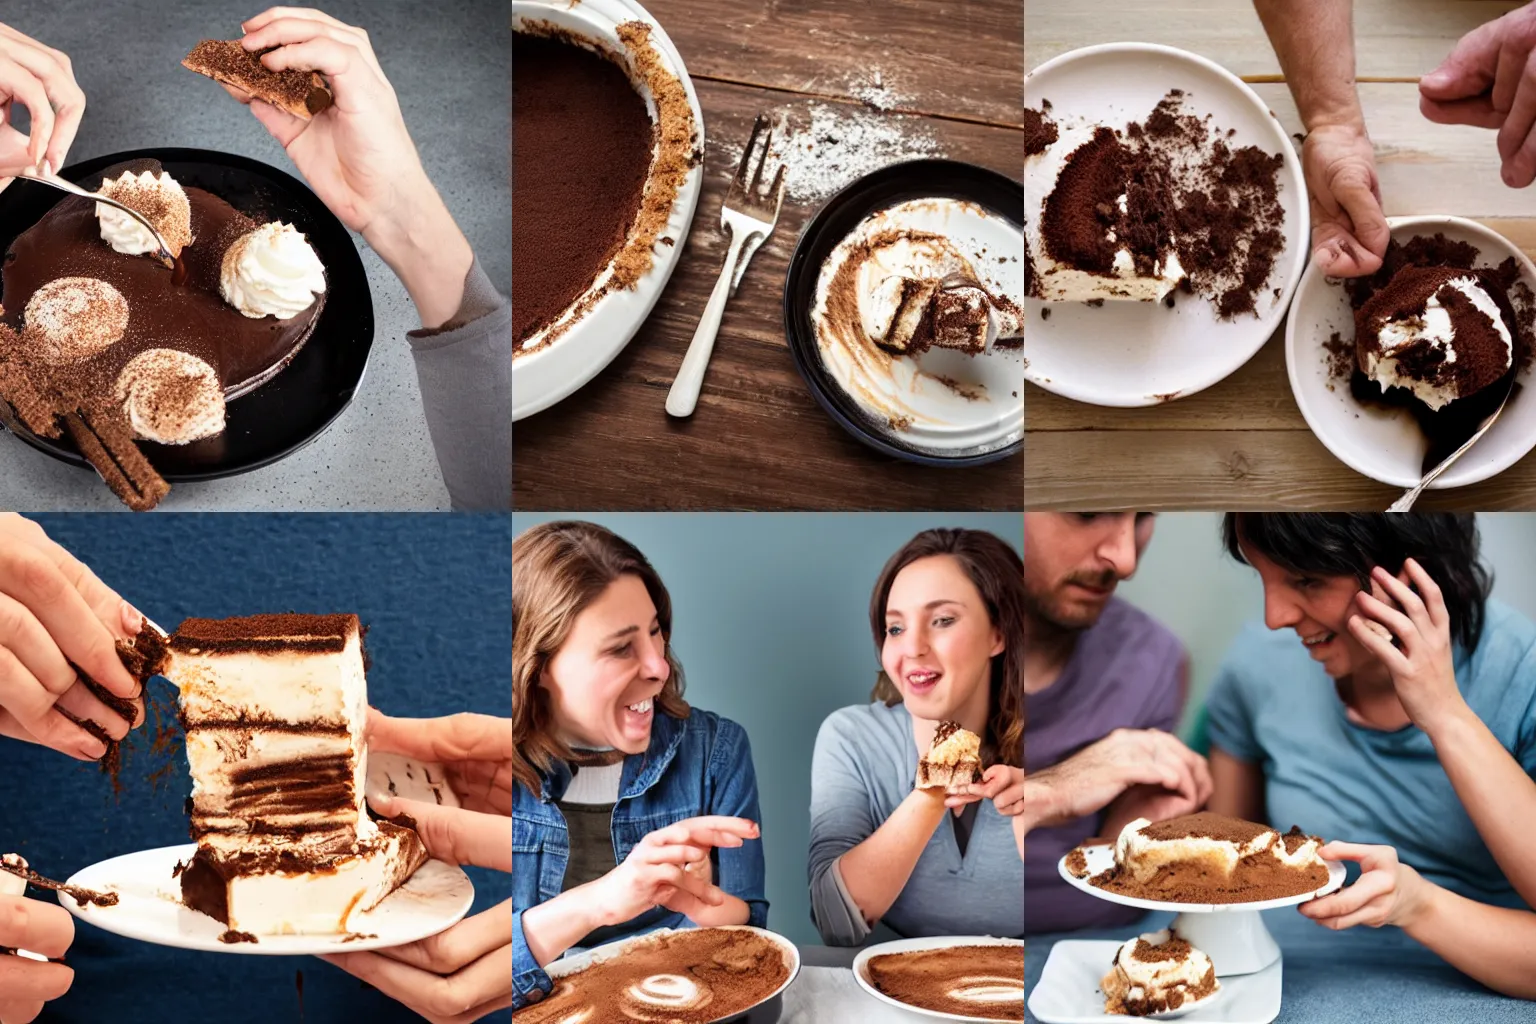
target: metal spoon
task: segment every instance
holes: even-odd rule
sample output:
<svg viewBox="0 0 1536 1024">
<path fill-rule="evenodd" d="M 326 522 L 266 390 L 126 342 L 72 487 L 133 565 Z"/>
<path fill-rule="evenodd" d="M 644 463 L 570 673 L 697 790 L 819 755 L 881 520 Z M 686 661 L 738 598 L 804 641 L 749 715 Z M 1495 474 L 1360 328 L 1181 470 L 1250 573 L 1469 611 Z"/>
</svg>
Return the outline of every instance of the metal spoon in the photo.
<svg viewBox="0 0 1536 1024">
<path fill-rule="evenodd" d="M 111 206 L 126 213 L 141 223 L 153 236 L 159 249 L 156 255 L 168 266 L 174 263 L 174 258 L 163 238 L 151 223 L 139 212 L 113 199 L 83 189 L 54 174 L 48 161 L 44 161 L 41 168 L 31 168 L 19 174 L 18 177 L 48 185 L 74 195 Z"/>
<path fill-rule="evenodd" d="M 1494 411 L 1482 421 L 1477 430 L 1469 439 L 1426 474 L 1416 486 L 1406 492 L 1386 510 L 1389 512 L 1406 512 L 1410 510 L 1424 489 L 1448 469 L 1478 441 L 1484 436 L 1501 414 L 1514 390 L 1513 379 L 1502 400 Z"/>
</svg>

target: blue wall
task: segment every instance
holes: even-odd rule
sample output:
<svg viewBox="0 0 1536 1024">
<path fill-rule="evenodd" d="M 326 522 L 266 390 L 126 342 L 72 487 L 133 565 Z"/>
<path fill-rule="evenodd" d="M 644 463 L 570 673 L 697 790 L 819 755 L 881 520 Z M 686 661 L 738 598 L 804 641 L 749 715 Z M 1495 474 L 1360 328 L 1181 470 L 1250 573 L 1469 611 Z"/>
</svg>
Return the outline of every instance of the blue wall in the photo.
<svg viewBox="0 0 1536 1024">
<path fill-rule="evenodd" d="M 811 753 L 821 721 L 836 708 L 867 702 L 880 666 L 866 615 L 872 588 L 883 563 L 917 532 L 934 526 L 960 526 L 992 531 L 1022 549 L 1022 519 L 1016 514 L 872 513 L 861 514 L 763 513 L 645 513 L 541 515 L 514 513 L 513 534 L 548 520 L 578 518 L 601 523 L 635 544 L 654 564 L 674 600 L 674 646 L 684 669 L 688 702 L 738 721 L 750 735 L 762 806 L 770 928 L 799 943 L 821 943 L 810 919 L 806 872 Z"/>
<path fill-rule="evenodd" d="M 368 626 L 370 702 L 393 715 L 427 717 L 467 710 L 510 715 L 510 534 L 506 516 L 189 514 L 134 516 L 80 514 L 36 516 L 48 533 L 156 622 L 169 629 L 188 615 L 215 617 L 277 611 L 356 612 Z M 137 942 L 79 923 L 68 961 L 77 973 L 72 992 L 46 1009 L 40 1021 L 76 1024 L 298 1021 L 295 971 L 304 974 L 304 1019 L 312 1024 L 355 1021 L 404 1022 L 421 1018 L 317 959 L 189 952 Z M 0 739 L 0 768 L 10 783 L 0 789 L 0 851 L 20 851 L 44 874 L 57 878 L 116 854 L 187 842 L 187 821 L 181 806 L 191 787 L 184 763 L 157 789 L 145 777 L 152 758 L 131 749 L 119 798 L 96 767 L 32 745 Z M 475 913 L 508 898 L 507 876 L 469 868 L 477 890 Z"/>
</svg>

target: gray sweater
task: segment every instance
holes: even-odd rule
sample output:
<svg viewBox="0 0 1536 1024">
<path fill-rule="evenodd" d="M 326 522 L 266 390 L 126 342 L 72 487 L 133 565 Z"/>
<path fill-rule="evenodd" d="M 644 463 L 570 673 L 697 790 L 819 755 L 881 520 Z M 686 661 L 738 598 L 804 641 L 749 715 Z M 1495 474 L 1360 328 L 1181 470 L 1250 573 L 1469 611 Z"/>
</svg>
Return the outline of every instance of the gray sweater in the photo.
<svg viewBox="0 0 1536 1024">
<path fill-rule="evenodd" d="M 808 870 L 813 920 L 827 945 L 854 946 L 863 943 L 872 932 L 846 890 L 836 862 L 843 854 L 870 836 L 913 790 L 918 761 L 910 715 L 902 703 L 889 708 L 880 702 L 838 709 L 822 723 L 813 754 Z M 931 836 L 903 891 L 881 920 L 900 936 L 975 935 L 1022 937 L 1024 929 L 1023 868 L 1010 820 L 998 813 L 991 801 L 982 801 L 966 853 L 961 858 L 949 813 Z"/>
<path fill-rule="evenodd" d="M 496 289 L 476 260 L 467 274 L 463 299 L 457 314 L 440 328 L 408 332 L 429 431 L 454 511 L 511 509 L 511 303 Z"/>
</svg>

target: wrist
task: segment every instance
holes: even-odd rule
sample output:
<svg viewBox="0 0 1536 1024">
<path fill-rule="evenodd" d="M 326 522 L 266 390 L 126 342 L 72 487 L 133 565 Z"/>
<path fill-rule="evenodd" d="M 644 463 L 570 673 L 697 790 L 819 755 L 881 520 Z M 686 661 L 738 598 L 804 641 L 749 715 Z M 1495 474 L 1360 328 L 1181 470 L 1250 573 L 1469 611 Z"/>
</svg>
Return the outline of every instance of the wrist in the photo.
<svg viewBox="0 0 1536 1024">
<path fill-rule="evenodd" d="M 399 207 L 376 219 L 363 231 L 364 238 L 404 284 L 420 315 L 424 328 L 434 329 L 454 316 L 462 302 L 465 279 L 473 261 L 473 250 L 430 181 L 422 174 L 416 183 L 402 187 L 401 194 L 406 197 Z"/>
<path fill-rule="evenodd" d="M 1050 783 L 1048 774 L 1025 777 L 1024 809 L 1021 815 L 1025 822 L 1024 828 L 1026 832 L 1043 823 L 1054 819 L 1056 815 L 1054 790 Z"/>
<path fill-rule="evenodd" d="M 1357 99 L 1351 96 L 1349 100 L 1342 100 L 1318 105 L 1302 112 L 1302 121 L 1307 133 L 1330 130 L 1342 131 L 1348 130 L 1362 137 L 1367 136 L 1367 132 L 1363 112 Z"/>
<path fill-rule="evenodd" d="M 1440 887 L 1426 880 L 1414 869 L 1407 865 L 1398 865 L 1398 885 L 1400 892 L 1399 908 L 1389 921 L 1411 935 L 1420 930 L 1431 920 L 1438 905 L 1439 896 L 1445 892 Z"/>
<path fill-rule="evenodd" d="M 1457 690 L 1437 706 L 1429 709 L 1421 716 L 1424 721 L 1416 723 L 1429 737 L 1433 745 L 1438 748 L 1446 744 L 1455 745 L 1471 731 L 1485 727 Z"/>
<path fill-rule="evenodd" d="M 577 894 L 578 898 L 575 915 L 585 935 L 600 927 L 610 926 L 619 923 L 610 909 L 615 901 L 605 899 L 601 887 L 603 879 L 599 878 L 568 891 Z"/>
</svg>

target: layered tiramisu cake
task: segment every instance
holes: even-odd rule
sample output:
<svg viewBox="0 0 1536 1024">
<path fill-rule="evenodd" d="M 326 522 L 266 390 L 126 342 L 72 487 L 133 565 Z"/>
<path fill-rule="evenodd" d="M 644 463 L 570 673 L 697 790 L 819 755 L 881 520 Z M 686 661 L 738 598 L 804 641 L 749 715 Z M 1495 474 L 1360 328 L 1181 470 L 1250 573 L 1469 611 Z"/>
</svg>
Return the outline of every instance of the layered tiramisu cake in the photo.
<svg viewBox="0 0 1536 1024">
<path fill-rule="evenodd" d="M 637 21 L 617 25 L 618 45 L 582 36 L 549 22 L 519 18 L 513 38 L 513 335 L 515 356 L 526 355 L 557 339 L 611 290 L 632 288 L 651 268 L 657 245 L 680 245 L 680 240 L 662 236 L 687 175 L 701 160 L 698 129 L 685 87 L 651 38 L 651 26 Z"/>
<path fill-rule="evenodd" d="M 706 1024 L 731 1018 L 769 998 L 789 981 L 789 965 L 778 944 L 746 927 L 684 929 L 627 942 L 620 953 L 555 980 L 552 992 L 542 1000 L 516 1012 L 516 1024 L 633 1024 L 647 1022 L 674 1024 Z"/>
<path fill-rule="evenodd" d="M 185 904 L 224 923 L 234 936 L 282 933 L 345 933 L 352 915 L 371 909 L 407 880 L 427 858 L 422 843 L 410 826 L 371 819 L 365 806 L 367 700 L 361 632 L 357 616 L 291 614 L 217 620 L 189 619 L 170 638 L 171 659 L 165 673 L 179 687 L 181 714 L 193 784 L 190 809 L 197 852 L 178 870 Z"/>
<path fill-rule="evenodd" d="M 965 729 L 955 722 L 945 720 L 937 726 L 930 749 L 919 759 L 916 784 L 917 789 L 937 788 L 954 791 L 979 780 L 981 776 L 980 739 L 976 734 Z"/>
<path fill-rule="evenodd" d="M 304 235 L 285 223 L 260 223 L 206 190 L 181 185 L 154 160 L 139 160 L 103 171 L 97 191 L 142 213 L 165 239 L 175 266 L 163 265 L 153 233 L 119 209 L 67 196 L 13 242 L 0 272 L 1 322 L 14 333 L 1 336 L 0 399 L 10 405 L 25 426 L 44 437 L 59 436 L 60 423 L 121 499 L 135 509 L 153 507 L 168 489 L 134 447 L 135 440 L 167 445 L 186 445 L 223 433 L 226 402 L 266 382 L 292 360 L 314 329 L 328 289 L 323 267 Z"/>
<path fill-rule="evenodd" d="M 1127 896 L 1167 902 L 1224 904 L 1267 901 L 1312 893 L 1329 883 L 1329 869 L 1317 852 L 1323 841 L 1293 828 L 1285 834 L 1263 825 L 1209 812 L 1203 812 L 1155 823 L 1139 818 L 1124 827 L 1115 844 L 1115 866 L 1089 879 L 1092 885 Z M 1081 877 L 1086 873 L 1086 862 L 1072 857 L 1068 868 Z"/>
<path fill-rule="evenodd" d="M 1117 952 L 1110 970 L 1101 981 L 1106 1013 L 1135 1016 L 1148 1016 L 1179 1009 L 1189 1003 L 1204 1000 L 1221 990 L 1210 958 L 1168 929 L 1132 937 Z"/>
<path fill-rule="evenodd" d="M 874 956 L 866 964 L 870 983 L 880 992 L 904 1004 L 937 1014 L 952 1014 L 962 1018 L 1010 1021 L 1024 1021 L 1024 953 L 1022 944 L 991 944 L 959 946 Z"/>
</svg>

